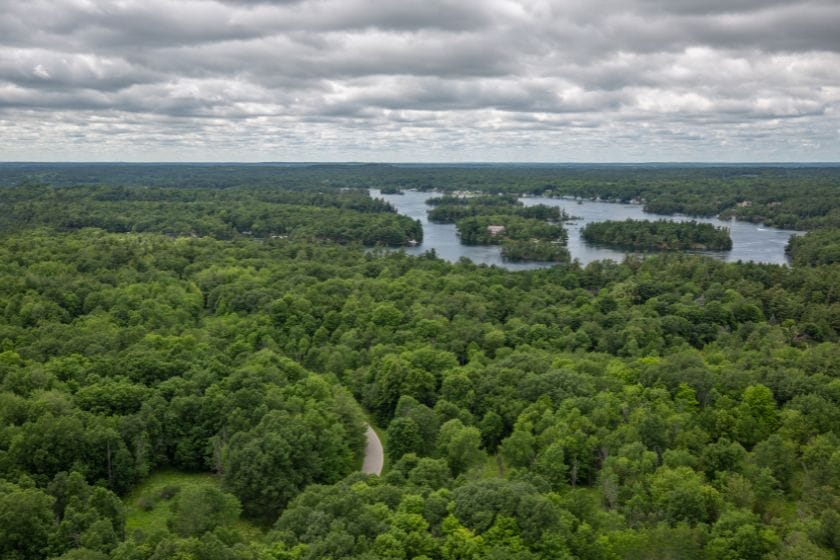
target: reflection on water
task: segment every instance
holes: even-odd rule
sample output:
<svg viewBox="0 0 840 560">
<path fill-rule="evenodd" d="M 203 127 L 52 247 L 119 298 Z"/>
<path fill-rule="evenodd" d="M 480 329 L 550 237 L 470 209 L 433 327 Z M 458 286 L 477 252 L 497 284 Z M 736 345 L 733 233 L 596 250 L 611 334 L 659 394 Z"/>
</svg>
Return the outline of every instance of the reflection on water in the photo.
<svg viewBox="0 0 840 560">
<path fill-rule="evenodd" d="M 644 212 L 642 205 L 589 201 L 579 201 L 561 198 L 529 197 L 521 199 L 525 205 L 542 204 L 559 207 L 577 219 L 564 223 L 569 233 L 568 248 L 573 259 L 577 259 L 583 264 L 602 259 L 622 260 L 629 252 L 596 246 L 588 243 L 581 238 L 580 231 L 587 223 L 609 220 L 642 219 L 656 220 L 665 218 L 677 221 L 693 220 L 729 228 L 733 243 L 732 251 L 690 251 L 694 253 L 711 256 L 727 262 L 746 261 L 777 264 L 788 264 L 788 259 L 784 251 L 790 236 L 801 232 L 771 228 L 746 222 L 719 220 L 715 218 L 693 218 L 680 215 L 665 216 Z M 406 191 L 401 195 L 382 195 L 379 190 L 370 189 L 371 196 L 384 199 L 397 208 L 400 213 L 421 221 L 424 232 L 424 240 L 421 246 L 405 249 L 406 253 L 418 255 L 432 248 L 440 258 L 453 262 L 465 257 L 477 263 L 500 265 L 511 270 L 520 270 L 547 267 L 551 263 L 509 263 L 502 260 L 499 246 L 468 246 L 460 244 L 454 224 L 437 224 L 428 222 L 426 199 L 437 195 L 433 193 L 413 191 Z"/>
</svg>

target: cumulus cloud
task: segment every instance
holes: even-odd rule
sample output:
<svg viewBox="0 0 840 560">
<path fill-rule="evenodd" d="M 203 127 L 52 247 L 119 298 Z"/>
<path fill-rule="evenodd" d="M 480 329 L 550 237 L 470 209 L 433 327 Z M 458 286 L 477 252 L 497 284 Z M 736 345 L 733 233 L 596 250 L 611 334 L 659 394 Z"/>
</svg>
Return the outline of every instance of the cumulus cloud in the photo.
<svg viewBox="0 0 840 560">
<path fill-rule="evenodd" d="M 239 160 L 532 160 L 557 161 L 710 160 L 837 160 L 840 137 L 840 5 L 836 0 L 469 0 L 74 0 L 0 1 L 0 159 Z"/>
</svg>

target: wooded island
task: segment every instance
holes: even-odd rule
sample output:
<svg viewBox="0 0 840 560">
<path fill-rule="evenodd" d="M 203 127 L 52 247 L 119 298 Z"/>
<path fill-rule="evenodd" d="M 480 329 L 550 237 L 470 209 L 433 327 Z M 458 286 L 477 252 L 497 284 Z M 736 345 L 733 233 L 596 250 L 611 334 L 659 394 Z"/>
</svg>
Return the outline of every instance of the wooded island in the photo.
<svg viewBox="0 0 840 560">
<path fill-rule="evenodd" d="M 732 242 L 727 229 L 710 224 L 693 221 L 681 222 L 666 220 L 635 220 L 629 219 L 622 221 L 606 221 L 589 223 L 581 231 L 582 237 L 588 242 L 633 249 L 673 251 L 678 250 L 731 250 Z"/>
</svg>

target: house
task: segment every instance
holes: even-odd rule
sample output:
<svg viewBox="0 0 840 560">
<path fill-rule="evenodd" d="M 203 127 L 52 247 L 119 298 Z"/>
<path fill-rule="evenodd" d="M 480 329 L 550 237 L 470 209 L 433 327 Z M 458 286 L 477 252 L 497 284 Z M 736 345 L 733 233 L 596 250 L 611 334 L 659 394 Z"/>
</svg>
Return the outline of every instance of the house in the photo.
<svg viewBox="0 0 840 560">
<path fill-rule="evenodd" d="M 501 225 L 488 225 L 487 228 L 487 232 L 491 235 L 495 236 L 496 235 L 503 234 L 505 231 L 505 226 Z"/>
</svg>

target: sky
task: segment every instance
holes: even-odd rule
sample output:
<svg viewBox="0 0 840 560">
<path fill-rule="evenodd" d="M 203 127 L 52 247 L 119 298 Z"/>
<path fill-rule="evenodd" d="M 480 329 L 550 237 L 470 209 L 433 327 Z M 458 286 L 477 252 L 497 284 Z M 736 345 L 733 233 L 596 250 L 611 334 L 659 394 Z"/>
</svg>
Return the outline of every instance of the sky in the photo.
<svg viewBox="0 0 840 560">
<path fill-rule="evenodd" d="M 840 0 L 110 0 L 0 0 L 0 161 L 348 161 L 439 162 L 840 161 Z"/>
</svg>

